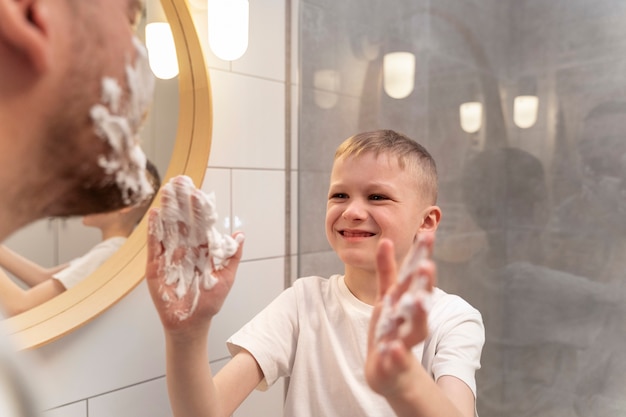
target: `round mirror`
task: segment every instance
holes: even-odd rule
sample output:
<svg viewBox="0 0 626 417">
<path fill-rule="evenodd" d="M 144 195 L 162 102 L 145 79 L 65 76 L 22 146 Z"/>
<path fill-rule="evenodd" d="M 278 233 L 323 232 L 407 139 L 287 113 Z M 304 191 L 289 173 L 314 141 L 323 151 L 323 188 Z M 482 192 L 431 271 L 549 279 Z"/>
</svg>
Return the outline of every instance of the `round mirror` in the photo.
<svg viewBox="0 0 626 417">
<path fill-rule="evenodd" d="M 122 247 L 95 272 L 76 286 L 43 304 L 4 321 L 13 337 L 19 349 L 36 348 L 57 339 L 92 320 L 126 295 L 143 279 L 145 273 L 147 222 L 145 217 Z M 161 172 L 163 182 L 176 175 L 183 174 L 192 178 L 197 185 L 201 184 L 206 170 L 211 142 L 212 115 L 209 77 L 200 42 L 186 0 L 161 0 L 161 4 L 172 31 L 177 53 L 179 68 L 178 90 L 179 98 L 178 126 L 169 167 L 165 173 Z M 153 204 L 159 204 L 157 198 Z"/>
</svg>

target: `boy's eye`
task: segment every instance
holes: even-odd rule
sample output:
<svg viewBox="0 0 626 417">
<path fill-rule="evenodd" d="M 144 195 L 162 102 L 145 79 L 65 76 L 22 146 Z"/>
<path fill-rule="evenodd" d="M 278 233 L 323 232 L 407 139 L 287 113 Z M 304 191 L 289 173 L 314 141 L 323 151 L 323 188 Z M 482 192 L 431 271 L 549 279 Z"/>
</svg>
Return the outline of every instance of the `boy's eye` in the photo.
<svg viewBox="0 0 626 417">
<path fill-rule="evenodd" d="M 369 198 L 371 200 L 377 201 L 386 200 L 389 198 L 383 195 L 377 194 L 372 194 L 374 195 L 370 195 Z"/>
<path fill-rule="evenodd" d="M 347 198 L 347 194 L 343 193 L 335 193 L 331 195 L 331 198 L 335 199 L 343 199 Z"/>
</svg>

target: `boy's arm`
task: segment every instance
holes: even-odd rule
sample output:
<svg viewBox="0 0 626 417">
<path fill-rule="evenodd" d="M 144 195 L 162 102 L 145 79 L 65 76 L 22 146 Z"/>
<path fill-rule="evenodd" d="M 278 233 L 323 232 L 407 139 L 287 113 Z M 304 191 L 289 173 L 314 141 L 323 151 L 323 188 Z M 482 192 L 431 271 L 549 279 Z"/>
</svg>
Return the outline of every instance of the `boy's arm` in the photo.
<svg viewBox="0 0 626 417">
<path fill-rule="evenodd" d="M 32 288 L 33 287 L 51 278 L 54 274 L 67 267 L 67 264 L 60 265 L 50 268 L 45 268 L 35 263 L 13 251 L 4 245 L 0 245 L 0 265 L 16 277 Z"/>
<path fill-rule="evenodd" d="M 0 269 L 0 305 L 7 316 L 13 316 L 28 310 L 43 303 L 65 291 L 63 285 L 55 279 L 49 279 L 27 290 L 22 289 L 9 277 Z"/>
<path fill-rule="evenodd" d="M 377 326 L 383 307 L 383 297 L 388 294 L 395 303 L 399 300 L 409 283 L 403 285 L 395 282 L 397 274 L 393 246 L 390 241 L 383 241 L 380 246 L 377 258 L 377 264 L 379 279 L 379 296 L 370 324 L 368 352 L 365 371 L 367 380 L 373 390 L 385 397 L 398 416 L 425 417 L 446 416 L 473 417 L 475 408 L 475 400 L 471 389 L 461 380 L 451 376 L 442 376 L 436 383 L 411 352 L 411 348 L 424 340 L 428 334 L 427 313 L 419 301 L 415 303 L 411 319 L 411 332 L 401 336 L 397 330 L 385 336 L 381 341 L 375 340 Z M 433 262 L 429 260 L 419 264 L 418 269 L 419 275 L 427 278 L 427 290 L 432 291 L 435 278 L 435 267 Z"/>
<path fill-rule="evenodd" d="M 161 208 L 149 211 L 148 256 L 146 278 L 152 299 L 161 320 L 165 332 L 167 378 L 169 397 L 174 416 L 179 417 L 201 416 L 206 417 L 229 416 L 259 383 L 263 376 L 256 362 L 250 354 L 244 351 L 238 354 L 213 378 L 209 365 L 208 350 L 208 335 L 213 317 L 219 312 L 232 285 L 242 255 L 243 235 L 235 235 L 236 250 L 220 268 L 216 266 L 209 250 L 208 232 L 206 220 L 214 217 L 214 212 L 200 191 L 193 188 L 193 184 L 183 179 L 176 178 L 162 189 Z"/>
<path fill-rule="evenodd" d="M 231 416 L 237 408 L 262 380 L 263 374 L 256 361 L 250 353 L 244 350 L 237 353 L 213 378 L 207 355 L 208 350 L 206 334 L 198 335 L 186 340 L 170 335 L 166 336 L 167 378 L 169 397 L 174 416 Z"/>
</svg>

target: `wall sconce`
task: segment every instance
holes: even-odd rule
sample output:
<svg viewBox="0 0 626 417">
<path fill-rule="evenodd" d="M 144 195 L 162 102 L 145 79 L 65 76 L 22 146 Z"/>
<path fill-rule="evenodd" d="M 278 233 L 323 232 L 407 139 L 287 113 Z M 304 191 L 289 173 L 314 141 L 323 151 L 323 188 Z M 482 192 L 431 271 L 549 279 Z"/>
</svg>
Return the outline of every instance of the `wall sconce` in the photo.
<svg viewBox="0 0 626 417">
<path fill-rule="evenodd" d="M 339 91 L 340 77 L 338 71 L 334 70 L 326 69 L 324 70 L 317 70 L 314 74 L 314 99 L 317 106 L 323 109 L 331 109 L 337 104 L 339 96 L 338 96 L 337 91 Z"/>
<path fill-rule="evenodd" d="M 227 61 L 232 61 L 241 58 L 248 48 L 249 28 L 249 4 L 248 0 L 208 0 L 208 16 L 209 44 L 212 51 L 218 58 Z"/>
<path fill-rule="evenodd" d="M 516 126 L 523 129 L 532 127 L 537 122 L 538 108 L 539 101 L 537 96 L 531 95 L 521 95 L 514 98 L 513 115 L 513 119 Z"/>
<path fill-rule="evenodd" d="M 148 53 L 149 62 L 151 70 L 157 78 L 166 80 L 171 79 L 177 76 L 179 71 L 175 45 L 170 25 L 165 22 L 152 22 L 147 24 L 145 28 L 146 46 Z"/>
<path fill-rule="evenodd" d="M 383 83 L 385 92 L 391 97 L 397 99 L 401 99 L 410 95 L 414 88 L 415 70 L 415 54 L 408 52 L 395 52 L 386 54 L 383 59 Z"/>
<path fill-rule="evenodd" d="M 460 120 L 461 128 L 467 133 L 475 133 L 479 131 L 482 125 L 483 106 L 481 102 L 467 102 L 460 105 L 459 114 L 460 112 Z"/>
</svg>

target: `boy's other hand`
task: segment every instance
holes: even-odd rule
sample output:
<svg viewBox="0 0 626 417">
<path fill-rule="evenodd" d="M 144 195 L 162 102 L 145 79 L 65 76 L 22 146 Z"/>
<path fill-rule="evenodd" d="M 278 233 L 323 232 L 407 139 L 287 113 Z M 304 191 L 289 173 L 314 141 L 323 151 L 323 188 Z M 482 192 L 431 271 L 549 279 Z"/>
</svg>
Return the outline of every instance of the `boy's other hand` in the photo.
<svg viewBox="0 0 626 417">
<path fill-rule="evenodd" d="M 420 234 L 420 245 L 424 245 L 426 257 L 417 262 L 410 277 L 401 282 L 399 280 L 393 244 L 389 239 L 381 241 L 377 254 L 377 272 L 379 284 L 379 292 L 370 323 L 368 339 L 368 350 L 365 367 L 365 373 L 368 384 L 376 392 L 386 397 L 399 396 L 411 390 L 416 379 L 414 374 L 421 365 L 411 351 L 414 346 L 424 341 L 428 334 L 428 313 L 424 298 L 414 295 L 415 285 L 411 285 L 414 279 L 422 279 L 424 283 L 422 294 L 431 294 L 434 286 L 436 273 L 434 262 L 430 258 L 434 241 L 434 233 Z M 402 309 L 401 303 L 406 305 L 407 300 L 411 300 L 409 308 L 404 307 L 404 311 L 409 311 L 409 317 L 395 315 L 390 327 L 383 335 L 379 335 L 379 321 L 389 319 L 383 316 L 389 311 L 398 311 Z"/>
</svg>

